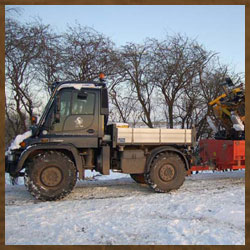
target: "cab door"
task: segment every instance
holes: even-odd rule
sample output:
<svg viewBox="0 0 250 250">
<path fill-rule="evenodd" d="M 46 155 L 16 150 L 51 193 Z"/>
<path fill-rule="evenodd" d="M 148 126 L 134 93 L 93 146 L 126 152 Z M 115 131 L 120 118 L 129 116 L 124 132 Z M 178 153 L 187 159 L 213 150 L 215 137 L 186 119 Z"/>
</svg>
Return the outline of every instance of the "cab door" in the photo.
<svg viewBox="0 0 250 250">
<path fill-rule="evenodd" d="M 66 116 L 63 124 L 62 131 L 65 133 L 85 135 L 92 136 L 98 136 L 98 106 L 97 104 L 98 100 L 97 96 L 97 92 L 93 90 L 83 90 L 80 94 L 80 91 L 72 91 L 71 102 L 71 110 L 70 115 Z"/>
<path fill-rule="evenodd" d="M 99 110 L 99 100 L 98 96 L 99 94 L 98 90 L 92 89 L 71 90 L 67 89 L 63 90 L 63 89 L 58 93 L 59 97 L 59 103 L 55 104 L 55 108 L 59 108 L 59 121 L 55 122 L 55 118 L 51 127 L 50 132 L 51 136 L 53 134 L 58 137 L 63 136 L 64 142 L 69 142 L 74 144 L 78 147 L 98 147 Z"/>
</svg>

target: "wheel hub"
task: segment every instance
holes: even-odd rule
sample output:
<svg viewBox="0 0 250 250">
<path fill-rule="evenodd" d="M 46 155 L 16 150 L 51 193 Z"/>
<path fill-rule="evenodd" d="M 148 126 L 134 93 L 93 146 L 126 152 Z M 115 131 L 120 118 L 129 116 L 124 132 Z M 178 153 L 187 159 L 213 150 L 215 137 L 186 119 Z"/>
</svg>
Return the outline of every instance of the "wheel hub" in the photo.
<svg viewBox="0 0 250 250">
<path fill-rule="evenodd" d="M 161 180 L 166 181 L 170 181 L 174 178 L 175 172 L 175 170 L 173 166 L 169 164 L 166 164 L 164 165 L 160 168 L 159 175 L 161 179 Z"/>
<path fill-rule="evenodd" d="M 42 171 L 41 176 L 41 182 L 46 186 L 50 187 L 54 187 L 60 184 L 62 180 L 62 173 L 59 168 L 58 168 L 55 166 L 50 166 L 48 167 Z"/>
</svg>

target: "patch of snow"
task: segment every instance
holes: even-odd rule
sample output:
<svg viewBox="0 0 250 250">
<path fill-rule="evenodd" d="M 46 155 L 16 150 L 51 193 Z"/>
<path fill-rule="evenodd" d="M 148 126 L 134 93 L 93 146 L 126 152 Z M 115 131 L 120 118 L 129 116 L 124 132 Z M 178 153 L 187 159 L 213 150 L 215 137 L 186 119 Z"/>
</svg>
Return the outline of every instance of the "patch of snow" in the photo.
<svg viewBox="0 0 250 250">
<path fill-rule="evenodd" d="M 62 84 L 58 89 L 58 91 L 63 88 L 68 88 L 72 87 L 78 90 L 80 90 L 82 88 L 96 88 L 94 89 L 98 88 L 99 89 L 103 87 L 101 86 L 97 86 L 94 84 L 83 84 L 77 83 L 79 84 L 75 83 L 77 84 L 71 83 L 67 83 L 69 84 Z"/>
<path fill-rule="evenodd" d="M 231 117 L 230 117 L 233 123 L 233 128 L 237 131 L 243 131 L 245 130 L 244 125 L 241 120 L 239 116 L 236 112 L 231 112 Z"/>
<path fill-rule="evenodd" d="M 213 131 L 214 133 L 218 132 L 218 128 L 217 127 L 214 123 L 210 116 L 207 116 L 207 121 L 210 127 Z"/>
<path fill-rule="evenodd" d="M 91 179 L 106 180 L 121 179 L 120 178 L 130 177 L 130 175 L 129 174 L 125 174 L 117 172 L 112 172 L 114 171 L 110 170 L 109 175 L 103 175 L 98 172 L 94 170 L 93 171 L 89 170 L 85 170 L 85 177 L 87 180 Z"/>
<path fill-rule="evenodd" d="M 8 149 L 5 153 L 5 155 L 7 155 L 11 152 L 9 151 L 20 148 L 20 145 L 19 144 L 24 140 L 28 138 L 32 135 L 32 131 L 31 130 L 26 132 L 23 134 L 19 135 L 18 134 L 12 142 Z"/>
<path fill-rule="evenodd" d="M 5 183 L 5 244 L 10 245 L 145 245 L 245 245 L 245 170 L 238 171 L 195 174 L 187 177 L 182 187 L 169 193 L 155 193 L 146 185 L 140 185 L 136 183 L 126 174 L 115 173 L 100 176 L 97 172 L 86 171 L 86 176 L 89 180 L 79 181 L 72 193 L 60 201 L 50 202 L 43 202 L 36 200 L 27 192 L 24 185 L 11 186 Z"/>
</svg>

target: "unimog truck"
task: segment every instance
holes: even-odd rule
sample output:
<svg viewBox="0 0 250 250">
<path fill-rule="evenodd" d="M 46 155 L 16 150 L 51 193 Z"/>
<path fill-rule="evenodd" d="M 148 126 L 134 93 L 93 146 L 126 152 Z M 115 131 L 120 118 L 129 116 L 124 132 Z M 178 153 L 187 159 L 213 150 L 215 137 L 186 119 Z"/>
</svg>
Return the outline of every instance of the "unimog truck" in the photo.
<svg viewBox="0 0 250 250">
<path fill-rule="evenodd" d="M 51 89 L 51 96 L 39 121 L 34 123 L 31 129 L 33 134 L 21 142 L 18 148 L 9 151 L 6 157 L 5 171 L 13 177 L 24 176 L 26 186 L 32 195 L 41 200 L 55 200 L 63 198 L 72 191 L 78 178 L 84 179 L 85 170 L 95 170 L 106 176 L 112 171 L 129 174 L 137 183 L 146 183 L 157 192 L 167 192 L 178 188 L 183 184 L 187 172 L 190 168 L 192 151 L 195 135 L 193 130 L 187 129 L 143 128 L 130 128 L 125 124 L 108 124 L 109 107 L 108 102 L 108 92 L 104 80 L 100 78 L 100 82 L 85 82 L 79 81 L 57 82 L 53 83 Z"/>
</svg>

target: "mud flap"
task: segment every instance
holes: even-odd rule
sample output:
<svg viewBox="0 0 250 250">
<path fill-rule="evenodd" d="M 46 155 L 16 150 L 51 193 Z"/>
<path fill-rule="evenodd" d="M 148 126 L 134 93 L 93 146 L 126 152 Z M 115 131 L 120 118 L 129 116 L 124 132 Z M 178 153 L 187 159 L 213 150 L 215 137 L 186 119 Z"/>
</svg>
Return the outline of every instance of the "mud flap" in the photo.
<svg viewBox="0 0 250 250">
<path fill-rule="evenodd" d="M 109 175 L 110 165 L 110 147 L 108 146 L 102 146 L 101 158 L 102 160 L 101 165 L 102 163 L 101 169 L 101 173 L 104 175 Z"/>
</svg>

